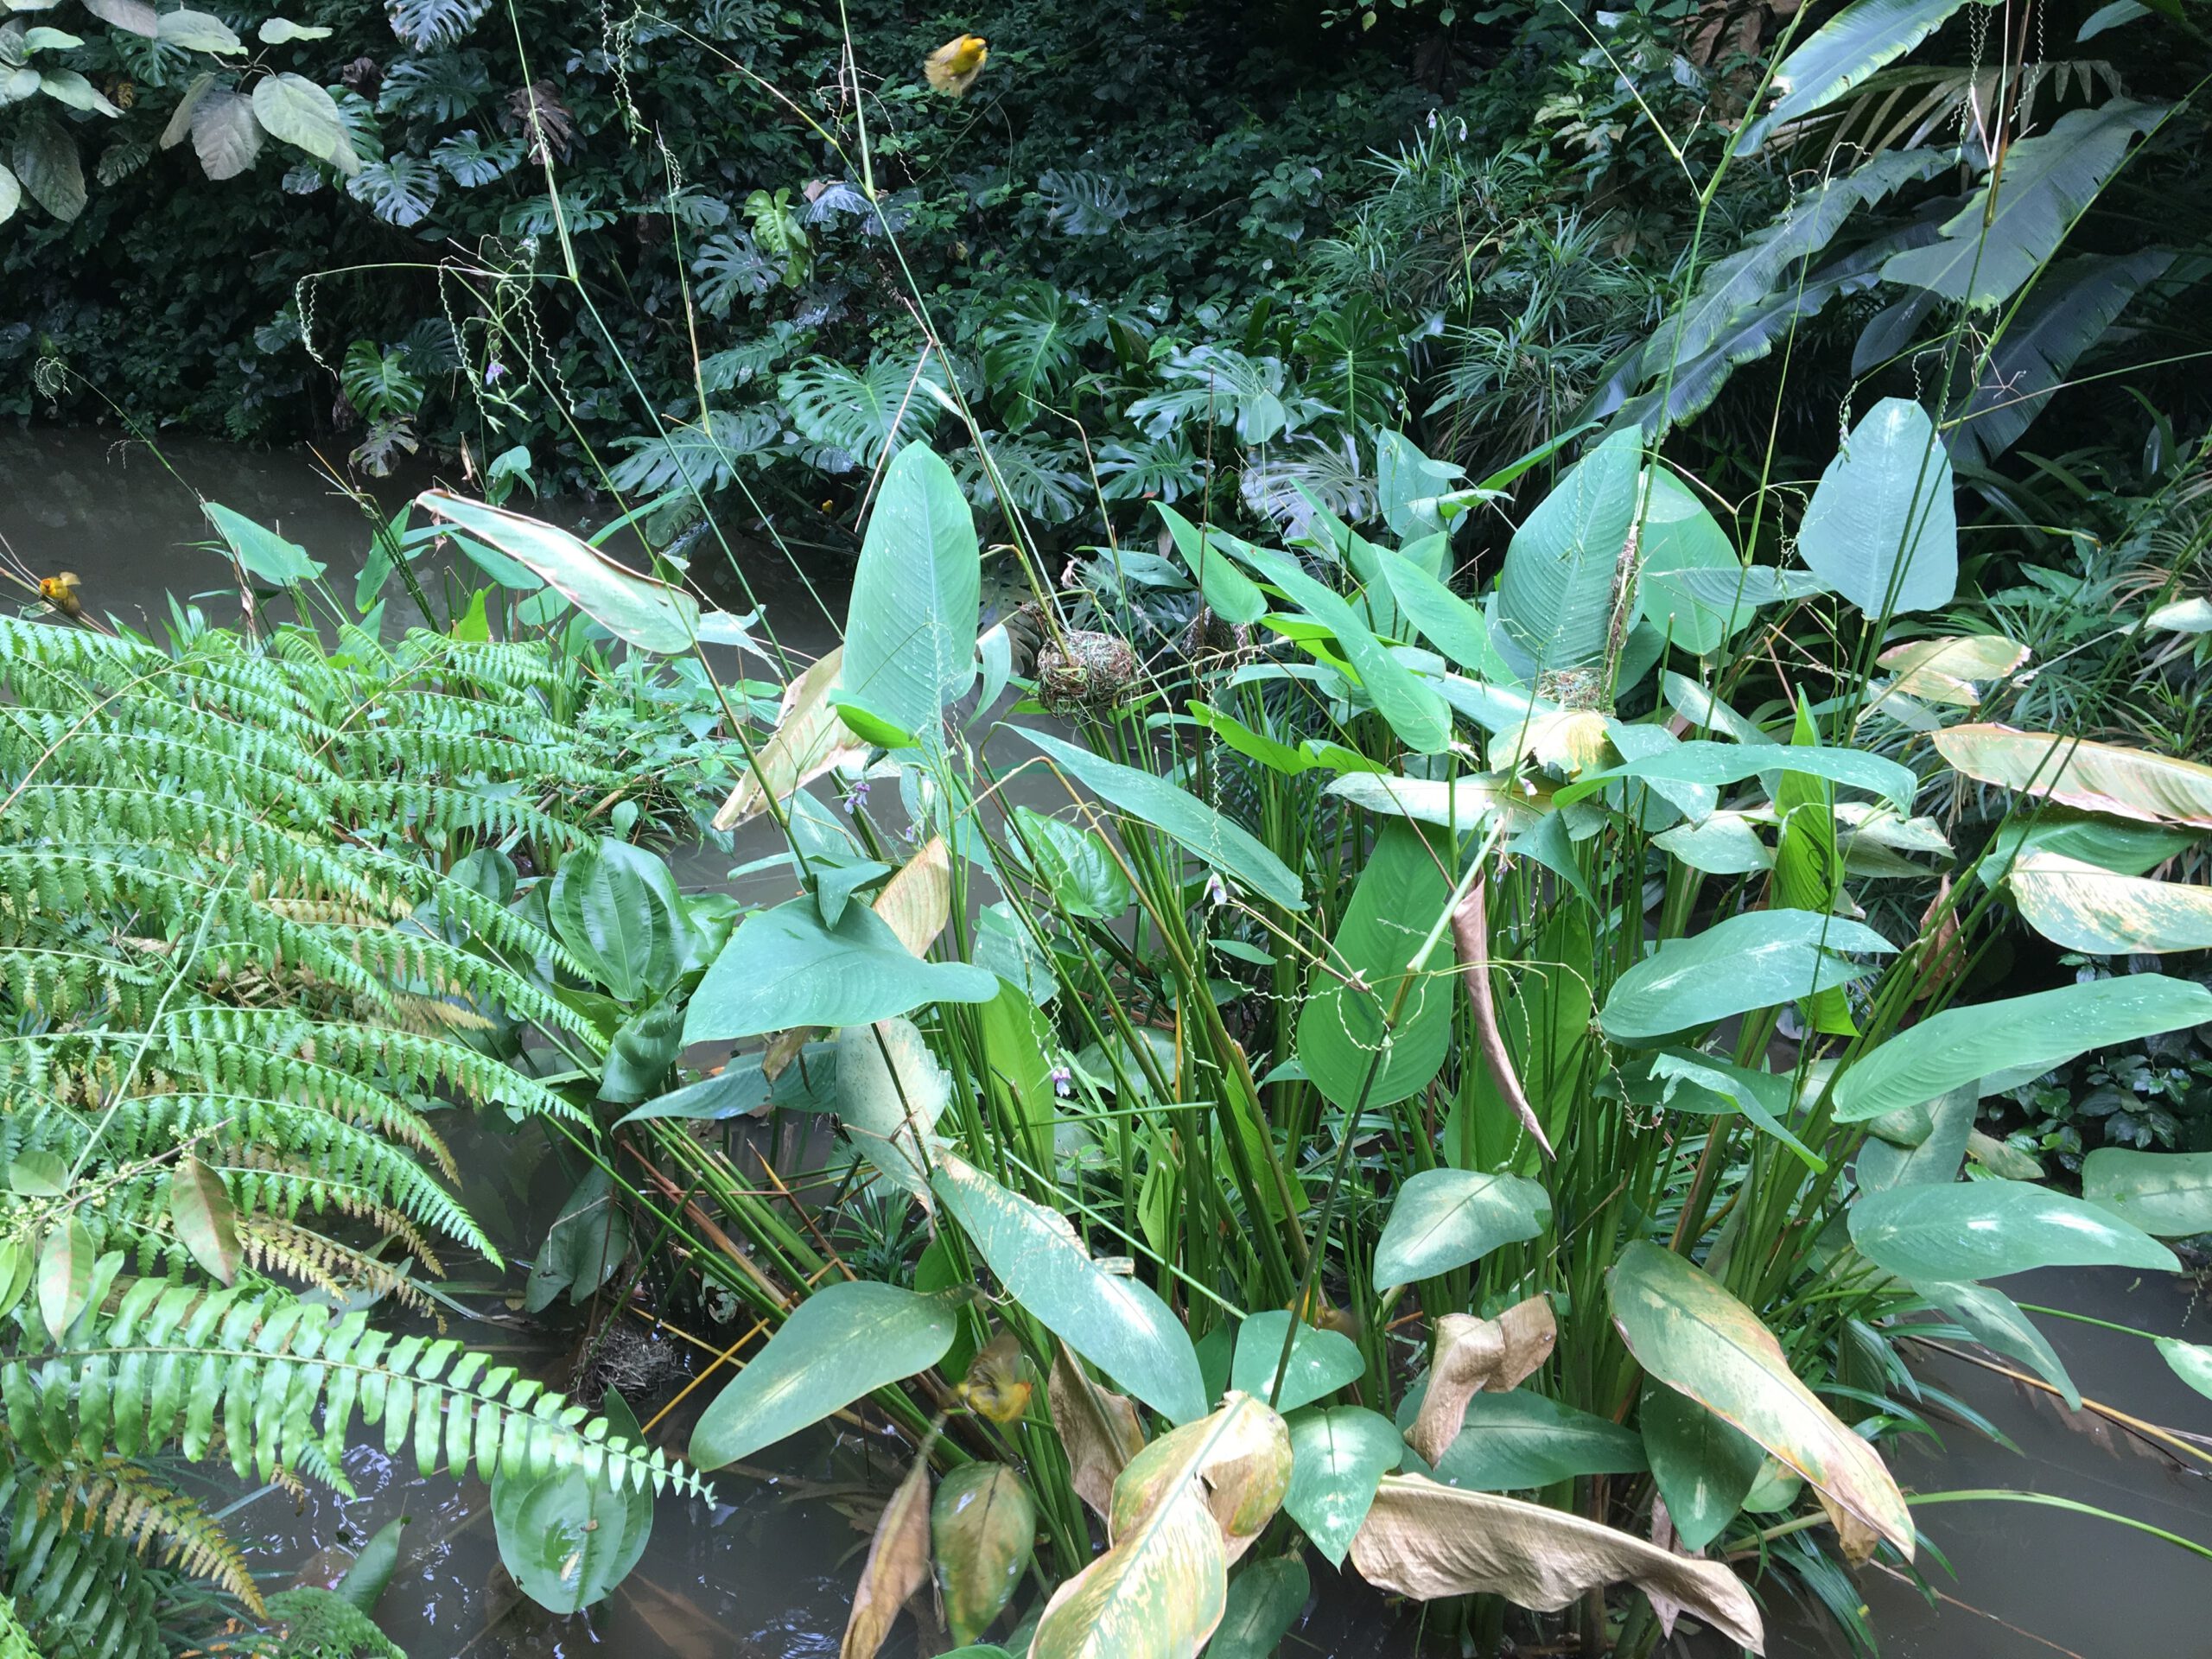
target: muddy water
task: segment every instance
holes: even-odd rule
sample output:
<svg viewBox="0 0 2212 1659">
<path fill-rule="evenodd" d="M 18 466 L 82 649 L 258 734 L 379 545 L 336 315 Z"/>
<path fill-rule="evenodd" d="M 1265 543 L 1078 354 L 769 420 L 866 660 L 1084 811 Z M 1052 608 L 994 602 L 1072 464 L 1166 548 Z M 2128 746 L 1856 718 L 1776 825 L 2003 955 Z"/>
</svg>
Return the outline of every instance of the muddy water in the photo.
<svg viewBox="0 0 2212 1659">
<path fill-rule="evenodd" d="M 780 1447 L 753 1472 L 723 1471 L 714 1505 L 665 1497 L 641 1565 L 610 1600 L 576 1621 L 550 1621 L 501 1588 L 486 1492 L 479 1484 L 424 1479 L 366 1445 L 346 1459 L 357 1498 L 213 1487 L 208 1495 L 271 1581 L 283 1582 L 324 1546 L 353 1543 L 400 1513 L 412 1516 L 407 1561 L 379 1611 L 380 1624 L 417 1659 L 540 1659 L 601 1653 L 639 1659 L 791 1659 L 836 1653 L 864 1536 L 845 1511 L 856 1485 L 883 1491 L 897 1475 L 896 1447 L 828 1432 Z M 77 571 L 90 607 L 149 630 L 167 616 L 166 595 L 202 594 L 211 620 L 232 620 L 226 563 L 191 545 L 208 537 L 194 491 L 279 529 L 327 563 L 342 593 L 370 542 L 363 511 L 319 477 L 310 459 L 182 441 L 167 449 L 181 482 L 141 448 L 120 448 L 100 433 L 0 430 L 0 541 L 31 572 Z M 2212 1655 L 2212 1563 L 2079 1512 L 1980 1502 L 1922 1509 L 1916 1516 L 1955 1579 L 1928 1552 L 1923 1561 L 1939 1598 L 1870 1573 L 1860 1584 L 1887 1653 L 1897 1659 L 2108 1659 Z M 2007 1487 L 2066 1497 L 2212 1545 L 2212 1478 L 2110 1423 L 1946 1354 L 1920 1353 L 1919 1375 L 1986 1418 L 2018 1450 L 1988 1441 L 1929 1397 L 1926 1414 L 1942 1443 L 1911 1437 L 1887 1443 L 1902 1481 L 1915 1492 Z M 2091 1326 L 2037 1316 L 2088 1395 L 2212 1446 L 2212 1404 L 2180 1384 L 2144 1341 Z M 2006 1282 L 2015 1297 L 2197 1342 L 2212 1341 L 2212 1307 L 2186 1280 L 2102 1272 L 2041 1274 Z M 1413 1651 L 1416 1619 L 1315 1561 L 1317 1605 L 1282 1651 L 1300 1659 L 1375 1659 Z M 565 1384 L 575 1334 L 507 1314 L 501 1300 L 520 1289 L 518 1272 L 462 1298 L 493 1320 L 451 1324 L 459 1334 L 556 1385 Z M 801 582 L 779 575 L 757 593 L 787 645 L 804 656 L 830 638 L 821 607 Z M 1796 1658 L 1848 1653 L 1826 1619 L 1769 1592 L 1770 1652 Z M 512 1190 L 471 1192 L 503 1247 L 526 1253 L 538 1200 L 512 1171 Z M 592 510 L 550 504 L 544 515 L 580 525 L 596 521 Z M 662 1427 L 671 1447 L 683 1445 L 690 1423 L 682 1408 Z M 687 881 L 716 877 L 717 855 L 686 868 Z M 391 503 L 429 480 L 406 479 L 379 493 Z M 904 1659 L 916 1649 L 905 1624 L 889 1652 Z"/>
</svg>

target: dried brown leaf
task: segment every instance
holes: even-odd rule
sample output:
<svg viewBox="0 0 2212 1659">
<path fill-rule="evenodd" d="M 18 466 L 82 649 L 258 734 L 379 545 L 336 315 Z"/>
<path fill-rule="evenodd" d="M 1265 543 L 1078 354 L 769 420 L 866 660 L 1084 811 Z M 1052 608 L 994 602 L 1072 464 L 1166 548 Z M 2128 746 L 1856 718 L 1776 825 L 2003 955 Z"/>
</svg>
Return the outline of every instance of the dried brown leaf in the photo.
<svg viewBox="0 0 2212 1659">
<path fill-rule="evenodd" d="M 1420 1413 L 1406 1433 L 1406 1441 L 1432 1465 L 1459 1434 L 1469 1399 L 1478 1391 L 1503 1392 L 1513 1389 L 1541 1365 L 1556 1343 L 1557 1327 L 1548 1300 L 1540 1295 L 1505 1309 L 1497 1319 L 1486 1320 L 1465 1314 L 1447 1314 L 1439 1320 L 1436 1354 Z"/>
<path fill-rule="evenodd" d="M 1147 1443 L 1132 1402 L 1084 1376 L 1064 1344 L 1056 1347 L 1049 1383 L 1048 1404 L 1052 1421 L 1065 1450 L 1076 1492 L 1103 1520 L 1110 1516 L 1113 1485 L 1126 1465 Z"/>
<path fill-rule="evenodd" d="M 1555 1154 L 1519 1081 L 1497 1021 L 1490 977 L 1484 877 L 1478 874 L 1452 917 L 1452 931 L 1463 967 L 1463 981 L 1475 1023 L 1479 1047 L 1493 1082 L 1548 1160 L 1555 1159 Z"/>
<path fill-rule="evenodd" d="M 931 1555 L 931 1512 L 928 1452 L 931 1437 L 926 1438 L 912 1467 L 886 1506 L 869 1548 L 840 1652 L 840 1659 L 872 1659 L 886 1641 L 897 1616 L 912 1594 L 929 1580 Z"/>
</svg>

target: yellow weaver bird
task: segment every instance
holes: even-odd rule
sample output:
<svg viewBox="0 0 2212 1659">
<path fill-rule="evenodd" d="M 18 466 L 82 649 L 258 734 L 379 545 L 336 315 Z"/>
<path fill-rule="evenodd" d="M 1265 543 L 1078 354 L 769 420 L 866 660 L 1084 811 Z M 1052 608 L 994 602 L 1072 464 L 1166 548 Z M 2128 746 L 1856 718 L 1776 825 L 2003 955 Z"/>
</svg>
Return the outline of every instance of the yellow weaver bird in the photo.
<svg viewBox="0 0 2212 1659">
<path fill-rule="evenodd" d="M 1023 1356 L 1016 1338 L 1010 1332 L 1001 1332 L 977 1352 L 956 1394 L 971 1410 L 1001 1425 L 1010 1424 L 1024 1415 L 1033 1391 L 1033 1384 L 1023 1374 Z"/>
<path fill-rule="evenodd" d="M 956 98 L 965 96 L 978 79 L 988 58 L 988 41 L 981 35 L 963 35 L 930 53 L 925 61 L 925 74 L 931 88 Z"/>
<path fill-rule="evenodd" d="M 36 586 L 41 596 L 58 612 L 73 620 L 83 617 L 83 607 L 79 597 L 80 580 L 75 573 L 65 571 L 51 576 L 40 579 Z"/>
</svg>

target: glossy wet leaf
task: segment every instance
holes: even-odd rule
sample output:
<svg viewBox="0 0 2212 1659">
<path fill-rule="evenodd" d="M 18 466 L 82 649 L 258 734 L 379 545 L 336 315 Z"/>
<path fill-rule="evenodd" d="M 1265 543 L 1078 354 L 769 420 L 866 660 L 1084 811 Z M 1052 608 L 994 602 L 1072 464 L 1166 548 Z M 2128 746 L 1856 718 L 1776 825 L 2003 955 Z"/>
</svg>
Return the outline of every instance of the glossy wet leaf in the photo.
<svg viewBox="0 0 2212 1659">
<path fill-rule="evenodd" d="M 1130 1275 L 1111 1273 L 1092 1260 L 1063 1217 L 1008 1191 L 959 1157 L 949 1153 L 938 1161 L 931 1185 L 1009 1294 L 1084 1358 L 1172 1421 L 1185 1423 L 1205 1414 L 1205 1395 L 1195 1355 L 1185 1332 L 1155 1293 Z"/>
<path fill-rule="evenodd" d="M 1025 849 L 1027 858 L 1064 913 L 1109 920 L 1121 915 L 1134 899 L 1134 890 L 1103 836 L 1082 825 L 1017 805 L 1009 839 Z"/>
<path fill-rule="evenodd" d="M 1734 1014 L 1788 1003 L 1819 990 L 1848 984 L 1875 971 L 1840 953 L 1891 953 L 1895 948 L 1869 927 L 1833 916 L 1802 911 L 1763 910 L 1733 915 L 1688 938 L 1669 939 L 1616 980 L 1599 1019 L 1606 1034 L 1619 1042 L 1639 1043 L 1713 1025 Z"/>
<path fill-rule="evenodd" d="M 832 1282 L 810 1294 L 790 1314 L 771 1340 L 711 1402 L 693 1429 L 689 1461 L 702 1470 L 716 1469 L 788 1437 L 880 1387 L 903 1380 L 938 1363 L 951 1347 L 963 1290 L 925 1295 L 872 1281 Z"/>
<path fill-rule="evenodd" d="M 846 1134 L 868 1163 L 895 1185 L 927 1201 L 935 1125 L 951 1097 L 952 1080 L 911 1020 L 897 1018 L 841 1029 L 836 1039 L 837 1110 Z"/>
<path fill-rule="evenodd" d="M 1034 745 L 1071 778 L 1128 817 L 1173 838 L 1206 865 L 1287 910 L 1305 908 L 1299 880 L 1264 844 L 1186 791 L 1147 771 L 1111 761 L 1079 747 L 1033 728 L 1012 726 L 1007 729 Z"/>
<path fill-rule="evenodd" d="M 2089 1203 L 2026 1183 L 1992 1179 L 1940 1185 L 1903 1185 L 1863 1195 L 1848 1212 L 1851 1238 L 1860 1254 L 1882 1269 L 1910 1281 L 1977 1281 L 2051 1266 L 2118 1266 L 2178 1272 L 2173 1252 L 2142 1230 Z"/>
<path fill-rule="evenodd" d="M 1570 804 L 1622 780 L 1688 784 L 1715 788 L 1783 769 L 1785 753 L 1788 769 L 1882 796 L 1903 810 L 1909 809 L 1918 785 L 1911 770 L 1885 758 L 1858 750 L 1827 747 L 1784 750 L 1783 747 L 1694 739 L 1662 748 L 1617 766 L 1590 773 L 1554 794 L 1555 804 Z"/>
<path fill-rule="evenodd" d="M 946 708 L 974 683 L 980 601 L 980 556 L 972 513 L 949 466 L 918 441 L 900 448 L 883 474 L 855 573 L 847 619 L 840 700 L 857 704 L 906 732 L 934 741 Z"/>
<path fill-rule="evenodd" d="M 1367 1364 L 1357 1344 L 1340 1332 L 1300 1323 L 1279 1393 L 1274 1388 L 1292 1317 L 1286 1310 L 1274 1310 L 1248 1317 L 1238 1328 L 1229 1386 L 1271 1404 L 1278 1413 L 1287 1413 L 1333 1393 L 1361 1378 Z"/>
<path fill-rule="evenodd" d="M 1451 962 L 1441 942 L 1420 969 L 1410 960 L 1443 912 L 1453 886 L 1440 854 L 1447 837 L 1428 838 L 1408 822 L 1385 822 L 1358 879 L 1325 961 L 1313 970 L 1296 1025 L 1296 1052 L 1314 1086 L 1332 1103 L 1348 1110 L 1363 1097 L 1367 1107 L 1378 1109 L 1417 1093 L 1435 1078 L 1451 1040 L 1453 988 L 1450 975 L 1432 970 Z M 1392 1009 L 1398 1014 L 1387 1054 L 1376 1063 Z"/>
<path fill-rule="evenodd" d="M 1799 529 L 1797 551 L 1814 574 L 1869 617 L 1936 609 L 1950 602 L 1957 588 L 1957 541 L 1953 473 L 1948 454 L 1926 411 L 1916 403 L 1891 397 L 1879 401 L 1859 423 L 1821 477 Z"/>
<path fill-rule="evenodd" d="M 2154 954 L 2212 948 L 2212 888 L 2121 874 L 2087 861 L 2050 852 L 2025 852 L 2011 864 L 2007 884 L 2022 918 L 2040 935 L 2067 950 L 2100 955 Z"/>
<path fill-rule="evenodd" d="M 1208 1659 L 1272 1659 L 1302 1611 L 1311 1593 L 1310 1575 L 1302 1560 L 1294 1555 L 1249 1563 L 1230 1582 L 1223 1621 L 1205 1649 Z"/>
<path fill-rule="evenodd" d="M 1503 1391 L 1475 1393 L 1465 1403 L 1460 1432 L 1429 1465 L 1435 1479 L 1445 1484 L 1485 1491 L 1533 1490 L 1585 1474 L 1643 1472 L 1648 1466 L 1643 1444 L 1637 1433 L 1607 1420 L 1560 1403 L 1523 1387 Z M 1409 1427 L 1416 1419 L 1419 1400 L 1410 1390 L 1400 1414 Z"/>
<path fill-rule="evenodd" d="M 1339 1567 L 1366 1514 L 1381 1477 L 1399 1466 L 1404 1447 L 1396 1427 L 1381 1414 L 1357 1405 L 1300 1410 L 1288 1418 L 1294 1465 L 1283 1507 L 1325 1558 Z"/>
<path fill-rule="evenodd" d="M 334 1590 L 363 1613 L 372 1613 L 398 1569 L 409 1517 L 404 1515 L 378 1529 L 360 1548 Z"/>
<path fill-rule="evenodd" d="M 2162 1338 L 2157 1340 L 2158 1350 L 2176 1375 L 2190 1387 L 2209 1398 L 2212 1398 L 2212 1346 L 2186 1343 L 2177 1339 Z"/>
<path fill-rule="evenodd" d="M 931 1510 L 931 1529 L 947 1624 L 955 1643 L 971 1643 L 993 1623 L 1012 1598 L 1033 1552 L 1037 1522 L 1034 1503 L 1014 1471 L 996 1463 L 976 1463 L 957 1467 L 944 1476 Z"/>
<path fill-rule="evenodd" d="M 966 963 L 925 962 L 907 950 L 891 928 L 869 908 L 848 906 L 835 928 L 824 926 L 811 898 L 804 898 L 746 918 L 690 1000 L 684 1042 L 741 1038 L 802 1027 L 862 1025 L 908 1014 L 931 1002 L 981 1003 L 995 995 L 999 981 L 990 970 Z"/>
<path fill-rule="evenodd" d="M 1763 1652 L 1764 1626 L 1751 1595 L 1724 1564 L 1688 1559 L 1571 1513 L 1502 1496 L 1451 1488 L 1415 1475 L 1386 1476 L 1351 1553 L 1361 1576 L 1380 1589 L 1425 1600 L 1473 1593 L 1497 1594 L 1520 1606 L 1543 1612 L 1564 1608 L 1588 1591 L 1624 1580 L 1668 1596 L 1732 1640 Z"/>
<path fill-rule="evenodd" d="M 180 1158 L 171 1173 L 168 1194 L 170 1215 L 178 1237 L 201 1267 L 225 1285 L 233 1283 L 244 1260 L 232 1200 L 218 1173 L 199 1158 L 188 1154 Z"/>
<path fill-rule="evenodd" d="M 548 1611 L 566 1617 L 607 1598 L 640 1559 L 652 1529 L 655 1501 L 650 1491 L 613 1488 L 603 1474 L 594 1476 L 578 1465 L 552 1467 L 535 1478 L 503 1467 L 492 1482 L 491 1507 L 501 1563 L 525 1594 Z M 618 1393 L 607 1391 L 602 1408 L 612 1433 L 641 1444 L 637 1421 Z"/>
<path fill-rule="evenodd" d="M 2037 1075 L 2084 1052 L 2212 1020 L 2212 992 L 2191 982 L 2156 975 L 2139 974 L 2063 986 L 2056 989 L 1945 1010 L 1896 1035 L 1849 1067 L 1835 1083 L 1830 1097 L 1838 1122 L 1863 1121 L 1925 1103 L 1964 1084 L 2010 1071 Z"/>
<path fill-rule="evenodd" d="M 1631 1243 L 1607 1274 L 1611 1316 L 1631 1354 L 1653 1378 L 1687 1395 L 1762 1446 L 1910 1558 L 1914 1548 L 1914 1529 L 1899 1490 L 1876 1451 L 1832 1413 L 1793 1372 L 1778 1341 L 1756 1314 L 1694 1264 L 1655 1243 Z"/>
<path fill-rule="evenodd" d="M 1690 1397 L 1661 1383 L 1646 1382 L 1637 1417 L 1644 1448 L 1652 1471 L 1683 1547 L 1700 1552 L 1719 1536 L 1742 1506 L 1767 1459 L 1758 1444 Z"/>
<path fill-rule="evenodd" d="M 1417 1414 L 1405 1433 L 1406 1441 L 1425 1459 L 1433 1464 L 1459 1437 L 1471 1401 L 1482 1391 L 1501 1392 L 1516 1388 L 1542 1364 L 1555 1347 L 1558 1328 L 1548 1299 L 1539 1294 L 1508 1307 L 1492 1319 L 1453 1313 L 1438 1319 L 1434 1357 L 1426 1378 Z"/>
<path fill-rule="evenodd" d="M 543 1310 L 565 1289 L 572 1305 L 581 1305 L 613 1276 L 628 1251 L 632 1236 L 628 1215 L 614 1193 L 612 1180 L 604 1168 L 594 1164 L 567 1198 L 548 1230 L 525 1286 L 524 1307 L 531 1313 Z"/>
<path fill-rule="evenodd" d="M 1065 1344 L 1056 1345 L 1048 1388 L 1049 1412 L 1071 1468 L 1071 1482 L 1079 1497 L 1103 1518 L 1110 1512 L 1112 1485 L 1128 1461 L 1146 1443 L 1143 1430 L 1130 1401 L 1082 1373 Z"/>
<path fill-rule="evenodd" d="M 61 1224 L 50 1229 L 40 1249 L 35 1277 L 40 1315 L 49 1334 L 58 1339 L 67 1332 L 89 1300 L 97 1256 L 96 1245 L 86 1224 L 73 1210 Z"/>
<path fill-rule="evenodd" d="M 2076 808 L 2149 823 L 2212 829 L 2212 767 L 2128 747 L 2082 741 L 2055 734 L 2030 733 L 1995 723 L 1955 726 L 1933 736 L 1934 746 L 1954 769 L 1976 780 Z"/>
<path fill-rule="evenodd" d="M 642 651 L 662 655 L 690 652 L 698 632 L 700 614 L 697 602 L 682 589 L 623 565 L 569 532 L 522 514 L 467 499 L 442 490 L 430 490 L 416 498 L 419 505 L 521 563 L 613 635 Z"/>
<path fill-rule="evenodd" d="M 2152 1153 L 2106 1146 L 2089 1152 L 2080 1168 L 2083 1198 L 2156 1237 L 2185 1237 L 2212 1231 L 2212 1153 Z"/>
<path fill-rule="evenodd" d="M 1476 1261 L 1503 1244 L 1537 1237 L 1550 1223 L 1549 1195 L 1539 1183 L 1513 1175 L 1441 1168 L 1418 1173 L 1404 1182 L 1394 1198 L 1376 1251 L 1374 1281 L 1378 1292 L 1432 1277 Z"/>
<path fill-rule="evenodd" d="M 840 1659 L 874 1659 L 908 1599 L 929 1580 L 931 1538 L 928 1450 L 934 1435 L 927 1436 L 907 1475 L 890 1497 L 873 1534 L 840 1649 Z"/>
</svg>

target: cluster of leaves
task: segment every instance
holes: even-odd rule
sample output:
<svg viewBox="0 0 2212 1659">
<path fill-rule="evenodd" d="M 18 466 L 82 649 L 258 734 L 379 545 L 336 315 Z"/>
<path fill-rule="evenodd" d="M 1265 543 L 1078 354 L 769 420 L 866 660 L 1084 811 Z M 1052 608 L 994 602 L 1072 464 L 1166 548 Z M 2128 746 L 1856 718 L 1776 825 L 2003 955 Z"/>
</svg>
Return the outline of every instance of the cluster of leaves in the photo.
<svg viewBox="0 0 2212 1659">
<path fill-rule="evenodd" d="M 578 1101 L 518 1064 L 528 1032 L 575 1052 L 595 1077 L 615 1063 L 607 1033 L 562 989 L 589 971 L 545 903 L 512 905 L 518 861 L 543 868 L 594 843 L 582 822 L 623 779 L 558 710 L 578 704 L 575 671 L 548 650 L 416 631 L 393 645 L 349 625 L 334 653 L 305 626 L 252 641 L 181 613 L 173 649 L 80 622 L 0 621 L 0 775 L 10 801 L 0 855 L 0 1337 L 7 1589 L 43 1653 L 162 1654 L 154 1559 L 211 1580 L 244 1617 L 315 1624 L 323 1609 L 266 1601 L 222 1526 L 174 1482 L 173 1460 L 221 1455 L 239 1474 L 346 1485 L 339 1456 L 363 1426 L 429 1471 L 477 1470 L 500 1486 L 607 1491 L 617 1500 L 696 1478 L 637 1438 L 458 1342 L 372 1325 L 372 1304 L 429 1308 L 418 1280 L 453 1249 L 499 1257 L 459 1198 L 440 1108 L 472 1106 L 487 1122 L 583 1126 Z M 208 508 L 230 551 L 262 580 L 309 580 L 305 553 L 220 506 Z"/>
</svg>

